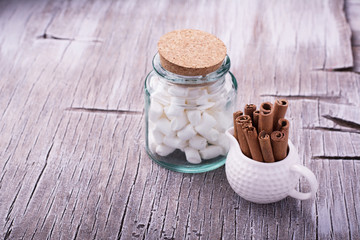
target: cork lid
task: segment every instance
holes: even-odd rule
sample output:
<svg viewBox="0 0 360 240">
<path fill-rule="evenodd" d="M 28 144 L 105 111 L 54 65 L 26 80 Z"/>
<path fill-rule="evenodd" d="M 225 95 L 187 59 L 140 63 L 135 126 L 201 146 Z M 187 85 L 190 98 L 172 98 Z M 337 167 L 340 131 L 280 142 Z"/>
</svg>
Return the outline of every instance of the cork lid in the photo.
<svg viewBox="0 0 360 240">
<path fill-rule="evenodd" d="M 191 76 L 206 75 L 214 71 L 220 67 L 226 55 L 226 46 L 222 41 L 213 35 L 203 31 L 191 29 L 185 29 L 183 30 L 178 30 L 170 32 L 162 36 L 158 42 L 158 50 L 161 64 L 166 70 L 180 75 Z"/>
</svg>

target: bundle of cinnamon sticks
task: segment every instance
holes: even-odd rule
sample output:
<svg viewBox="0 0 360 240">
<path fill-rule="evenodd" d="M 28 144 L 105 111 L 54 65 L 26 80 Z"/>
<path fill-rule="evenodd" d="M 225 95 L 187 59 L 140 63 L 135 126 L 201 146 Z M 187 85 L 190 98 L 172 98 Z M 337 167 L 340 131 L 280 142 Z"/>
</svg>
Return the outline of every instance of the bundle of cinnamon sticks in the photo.
<svg viewBox="0 0 360 240">
<path fill-rule="evenodd" d="M 259 110 L 256 109 L 256 105 L 252 104 L 245 104 L 244 112 L 238 111 L 233 113 L 234 125 L 234 135 L 237 139 L 243 153 L 248 157 L 260 162 L 273 162 L 282 160 L 287 156 L 289 129 L 289 121 L 284 118 L 288 107 L 288 101 L 284 99 L 277 99 L 274 104 L 267 102 L 262 103 Z"/>
</svg>

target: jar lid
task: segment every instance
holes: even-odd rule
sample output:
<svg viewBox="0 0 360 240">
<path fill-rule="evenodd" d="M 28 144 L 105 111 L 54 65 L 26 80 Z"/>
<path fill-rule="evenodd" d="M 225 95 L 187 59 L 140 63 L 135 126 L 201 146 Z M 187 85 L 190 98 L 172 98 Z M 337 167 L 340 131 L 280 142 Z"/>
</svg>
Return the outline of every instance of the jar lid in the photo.
<svg viewBox="0 0 360 240">
<path fill-rule="evenodd" d="M 183 30 L 176 30 L 163 35 L 158 42 L 158 50 L 160 57 L 160 62 L 163 68 L 173 73 L 186 76 L 197 76 L 201 75 L 204 76 L 214 71 L 220 67 L 226 56 L 226 45 L 219 39 L 213 35 L 203 31 L 191 29 L 185 29 Z"/>
</svg>

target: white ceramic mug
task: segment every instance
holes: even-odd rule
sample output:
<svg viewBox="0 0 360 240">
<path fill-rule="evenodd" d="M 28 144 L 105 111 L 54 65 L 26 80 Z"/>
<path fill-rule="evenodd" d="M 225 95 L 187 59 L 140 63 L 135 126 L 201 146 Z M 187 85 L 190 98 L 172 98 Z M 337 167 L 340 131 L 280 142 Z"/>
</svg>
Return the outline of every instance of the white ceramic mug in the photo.
<svg viewBox="0 0 360 240">
<path fill-rule="evenodd" d="M 230 141 L 230 149 L 227 157 L 225 169 L 227 178 L 231 186 L 236 193 L 245 199 L 252 202 L 263 204 L 276 202 L 288 196 L 301 200 L 305 200 L 315 196 L 318 187 L 318 183 L 314 174 L 311 170 L 299 163 L 299 156 L 293 144 L 289 140 L 288 144 L 289 148 L 288 156 L 284 159 L 278 162 L 270 163 L 258 162 L 247 157 L 243 154 L 235 137 L 233 136 L 234 132 L 232 127 L 225 132 Z M 305 193 L 294 190 L 300 177 L 301 176 L 305 177 L 309 183 L 311 188 L 310 192 Z"/>
</svg>

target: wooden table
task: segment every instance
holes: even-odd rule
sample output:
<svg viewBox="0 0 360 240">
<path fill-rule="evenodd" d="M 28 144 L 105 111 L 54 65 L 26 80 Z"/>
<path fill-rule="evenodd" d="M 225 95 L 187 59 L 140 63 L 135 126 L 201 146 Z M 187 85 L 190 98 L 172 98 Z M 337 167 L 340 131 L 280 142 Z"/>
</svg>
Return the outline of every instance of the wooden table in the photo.
<svg viewBox="0 0 360 240">
<path fill-rule="evenodd" d="M 212 1 L 142 1 L 78 0 L 74 1 L 46 0 L 1 0 L 0 6 L 0 237 L 6 239 L 260 239 L 360 239 L 360 76 L 357 72 L 360 34 L 359 2 L 349 0 L 345 15 L 343 1 Z M 144 150 L 144 80 L 148 72 L 152 70 L 151 62 L 159 37 L 169 31 L 184 28 L 202 29 L 216 35 L 226 43 L 232 63 L 231 69 L 238 81 L 238 109 L 251 102 L 256 104 L 282 97 L 289 99 L 290 106 L 287 115 L 291 123 L 290 138 L 298 149 L 302 163 L 315 173 L 320 185 L 315 199 L 304 201 L 287 198 L 274 204 L 260 205 L 251 203 L 236 195 L 228 184 L 223 167 L 211 172 L 200 174 L 183 174 L 169 171 L 152 162 Z M 303 178 L 298 185 L 301 192 L 310 190 Z M 347 18 L 351 20 L 353 31 L 353 43 Z"/>
</svg>

